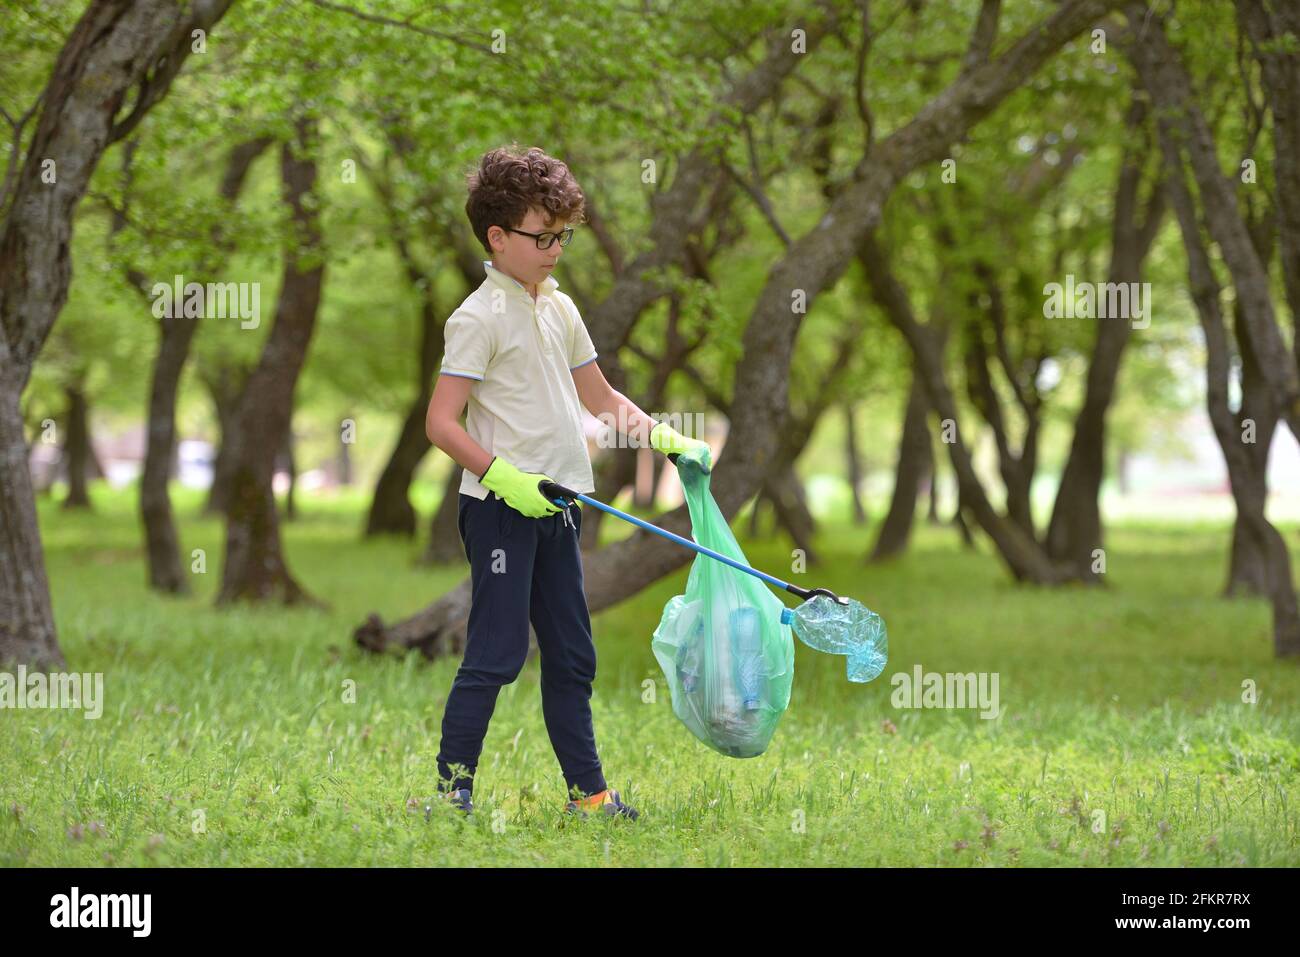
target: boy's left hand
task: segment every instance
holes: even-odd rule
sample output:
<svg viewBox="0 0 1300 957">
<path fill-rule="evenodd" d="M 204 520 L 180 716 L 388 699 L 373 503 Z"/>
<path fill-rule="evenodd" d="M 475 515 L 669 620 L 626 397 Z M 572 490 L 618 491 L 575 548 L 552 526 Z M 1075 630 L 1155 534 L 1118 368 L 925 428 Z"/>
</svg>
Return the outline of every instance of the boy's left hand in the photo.
<svg viewBox="0 0 1300 957">
<path fill-rule="evenodd" d="M 712 464 L 710 447 L 702 440 L 685 437 L 661 421 L 650 431 L 650 442 L 652 447 L 666 454 L 676 454 L 686 456 L 688 460 L 696 462 L 706 474 L 711 471 Z"/>
</svg>

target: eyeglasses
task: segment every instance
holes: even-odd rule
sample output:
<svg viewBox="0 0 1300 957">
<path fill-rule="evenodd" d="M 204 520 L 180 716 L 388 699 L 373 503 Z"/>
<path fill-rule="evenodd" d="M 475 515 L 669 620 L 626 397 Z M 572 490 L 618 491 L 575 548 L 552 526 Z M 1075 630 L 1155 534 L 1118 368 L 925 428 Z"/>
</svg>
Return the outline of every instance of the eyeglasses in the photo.
<svg viewBox="0 0 1300 957">
<path fill-rule="evenodd" d="M 506 231 L 517 233 L 534 238 L 539 249 L 544 250 L 549 249 L 557 239 L 562 247 L 568 245 L 572 237 L 574 231 L 572 227 L 567 227 L 559 232 L 530 233 L 517 229 L 506 227 Z"/>
</svg>

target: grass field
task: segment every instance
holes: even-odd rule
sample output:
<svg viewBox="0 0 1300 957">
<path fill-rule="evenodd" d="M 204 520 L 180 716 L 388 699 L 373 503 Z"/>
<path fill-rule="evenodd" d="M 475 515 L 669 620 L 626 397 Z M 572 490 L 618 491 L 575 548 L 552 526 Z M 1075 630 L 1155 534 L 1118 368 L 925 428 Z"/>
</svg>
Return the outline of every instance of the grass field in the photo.
<svg viewBox="0 0 1300 957">
<path fill-rule="evenodd" d="M 696 741 L 675 717 L 649 644 L 664 602 L 683 587 L 686 569 L 593 620 L 600 661 L 592 708 L 606 778 L 643 812 L 640 821 L 564 819 L 562 779 L 541 720 L 537 660 L 501 694 L 477 776 L 473 820 L 442 807 L 429 823 L 411 805 L 432 792 L 442 710 L 457 662 L 365 657 L 350 643 L 351 629 L 372 609 L 391 620 L 420 608 L 463 577 L 463 567 L 434 573 L 415 564 L 419 543 L 360 540 L 361 502 L 305 500 L 303 516 L 285 530 L 290 564 L 307 588 L 331 602 L 331 611 L 213 608 L 223 545 L 219 523 L 198 517 L 195 494 L 176 491 L 184 549 L 204 548 L 208 564 L 189 599 L 168 599 L 148 593 L 133 494 L 95 488 L 96 515 L 67 515 L 45 500 L 41 516 L 60 638 L 71 671 L 104 673 L 103 717 L 88 721 L 79 710 L 0 711 L 0 863 L 7 865 L 483 865 L 1292 866 L 1299 865 L 1300 665 L 1273 661 L 1265 604 L 1219 599 L 1227 539 L 1223 525 L 1128 525 L 1111 530 L 1106 589 L 1016 587 L 990 554 L 963 551 L 950 530 L 923 527 L 908 557 L 883 568 L 862 566 L 865 530 L 823 522 L 818 541 L 825 563 L 798 580 L 855 596 L 883 615 L 890 629 L 890 661 L 883 676 L 865 687 L 846 682 L 843 660 L 797 646 L 793 700 L 767 753 L 748 761 L 722 757 Z M 892 704 L 890 678 L 919 664 L 928 672 L 997 672 L 1001 716 L 985 721 L 973 710 L 905 709 Z M 790 568 L 789 544 L 775 539 L 742 542 L 752 563 L 780 576 Z M 656 679 L 654 702 L 643 702 L 646 678 Z M 1257 703 L 1243 702 L 1243 682 L 1253 682 Z"/>
</svg>

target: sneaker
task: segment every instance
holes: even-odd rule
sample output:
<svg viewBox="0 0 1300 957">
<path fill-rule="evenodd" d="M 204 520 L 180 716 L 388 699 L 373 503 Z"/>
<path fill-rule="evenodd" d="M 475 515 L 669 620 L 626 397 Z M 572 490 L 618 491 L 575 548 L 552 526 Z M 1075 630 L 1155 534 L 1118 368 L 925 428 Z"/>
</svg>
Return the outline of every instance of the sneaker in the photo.
<svg viewBox="0 0 1300 957">
<path fill-rule="evenodd" d="M 468 816 L 473 814 L 473 805 L 471 801 L 471 790 L 464 788 L 446 793 L 439 793 L 428 799 L 425 804 L 425 817 L 426 821 L 430 820 L 434 804 L 439 800 L 445 800 Z"/>
<path fill-rule="evenodd" d="M 569 801 L 565 806 L 565 813 L 576 814 L 585 819 L 590 811 L 598 810 L 608 817 L 626 817 L 631 820 L 636 820 L 639 815 L 638 811 L 622 802 L 619 793 L 614 790 L 607 789 L 599 794 L 591 796 L 580 801 Z"/>
</svg>

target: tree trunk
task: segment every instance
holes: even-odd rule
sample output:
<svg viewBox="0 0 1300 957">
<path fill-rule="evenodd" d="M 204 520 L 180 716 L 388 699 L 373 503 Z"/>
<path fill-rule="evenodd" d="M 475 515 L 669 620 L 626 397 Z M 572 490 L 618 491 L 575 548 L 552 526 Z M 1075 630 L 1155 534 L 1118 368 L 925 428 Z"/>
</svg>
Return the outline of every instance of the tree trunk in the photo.
<svg viewBox="0 0 1300 957">
<path fill-rule="evenodd" d="M 57 641 L 30 480 L 19 402 L 33 365 L 66 300 L 71 274 L 71 241 L 75 211 L 107 146 L 128 134 L 165 94 L 190 53 L 193 29 L 209 30 L 224 14 L 231 0 L 213 0 L 184 8 L 174 0 L 142 0 L 133 4 L 94 0 L 68 35 L 43 94 L 38 121 L 9 196 L 0 197 L 7 207 L 0 219 L 0 438 L 0 661 L 44 668 L 64 661 Z M 118 119 L 129 91 L 139 87 L 130 113 Z M 57 179 L 43 182 L 50 158 L 57 158 Z"/>
<path fill-rule="evenodd" d="M 1295 437 L 1300 440 L 1300 360 L 1288 349 L 1277 320 L 1268 272 L 1260 258 L 1238 205 L 1234 181 L 1223 174 L 1216 144 L 1203 112 L 1192 98 L 1194 87 L 1178 52 L 1172 48 L 1164 34 L 1161 17 L 1148 15 L 1140 38 L 1120 39 L 1155 107 L 1159 126 L 1175 152 L 1186 151 L 1188 165 L 1197 185 L 1199 201 L 1209 235 L 1218 246 L 1230 274 L 1242 320 L 1242 328 L 1257 359 L 1273 403 Z M 1134 15 L 1150 13 L 1143 8 L 1134 7 Z"/>
<path fill-rule="evenodd" d="M 279 463 L 276 470 L 284 472 L 288 477 L 288 484 L 285 498 L 284 521 L 293 521 L 297 517 L 295 493 L 296 489 L 297 473 L 294 444 L 291 424 L 285 434 L 284 443 L 279 456 Z"/>
<path fill-rule="evenodd" d="M 145 532 L 150 587 L 165 593 L 186 594 L 191 590 L 180 558 L 179 538 L 173 516 L 168 487 L 168 481 L 175 449 L 175 408 L 177 391 L 185 360 L 197 327 L 197 320 L 181 317 L 160 319 L 161 342 L 153 369 L 148 412 L 148 437 L 140 489 L 140 509 Z"/>
<path fill-rule="evenodd" d="M 366 537 L 382 534 L 414 535 L 416 528 L 415 511 L 409 500 L 409 490 L 416 470 L 432 446 L 426 433 L 426 418 L 432 394 L 432 381 L 442 354 L 443 322 L 438 321 L 437 307 L 432 297 L 433 280 L 427 278 L 421 286 L 413 274 L 412 280 L 422 292 L 421 319 L 421 347 L 416 396 L 404 420 L 397 444 L 380 476 L 373 495 L 365 532 Z M 446 558 L 454 557 L 449 550 L 438 551 L 436 545 L 429 550 Z M 451 528 L 456 529 L 457 507 L 448 506 L 451 510 Z M 455 491 L 450 500 L 455 504 L 459 493 Z M 416 268 L 408 263 L 408 270 L 414 273 Z M 459 465 L 453 471 L 459 473 Z"/>
<path fill-rule="evenodd" d="M 1235 419 L 1235 437 L 1241 448 L 1246 467 L 1239 470 L 1238 480 L 1248 501 L 1267 501 L 1267 472 L 1270 448 L 1278 422 L 1278 416 L 1245 332 L 1238 307 L 1235 311 L 1235 335 L 1241 360 L 1241 405 Z M 1234 525 L 1227 582 L 1224 591 L 1225 596 L 1249 595 L 1268 596 L 1269 560 L 1264 542 L 1250 530 L 1250 524 L 1239 505 Z M 1253 434 L 1247 442 L 1245 428 L 1251 423 Z"/>
<path fill-rule="evenodd" d="M 1290 0 L 1237 0 L 1238 19 L 1242 30 L 1249 37 L 1262 69 L 1263 86 L 1272 116 L 1272 139 L 1274 151 L 1274 205 L 1276 209 L 1284 288 L 1294 321 L 1300 321 L 1300 57 L 1295 48 L 1296 38 L 1300 37 L 1300 6 Z M 1300 336 L 1292 336 L 1296 361 L 1300 365 Z"/>
<path fill-rule="evenodd" d="M 1093 550 L 1104 546 L 1099 497 L 1104 474 L 1106 416 L 1112 403 L 1124 353 L 1132 332 L 1128 320 L 1113 317 L 1097 320 L 1098 330 L 1088 368 L 1084 402 L 1077 416 L 1070 450 L 1055 500 L 1044 545 L 1051 559 L 1072 568 L 1074 574 L 1085 581 L 1095 580 Z M 1111 260 L 1107 280 L 1113 283 L 1139 282 L 1142 263 L 1149 250 L 1163 212 L 1159 187 L 1153 191 L 1144 221 L 1138 222 L 1138 196 L 1145 154 L 1132 147 L 1123 155 L 1113 206 Z M 1127 112 L 1125 126 L 1130 137 L 1145 124 L 1146 107 L 1136 98 Z"/>
<path fill-rule="evenodd" d="M 281 170 L 285 201 L 291 208 L 294 234 L 286 245 L 282 284 L 275 319 L 258 364 L 249 377 L 241 396 L 233 448 L 233 465 L 227 519 L 225 564 L 218 604 L 277 599 L 289 604 L 302 601 L 314 602 L 292 576 L 284 562 L 277 511 L 272 488 L 275 453 L 284 446 L 290 427 L 296 381 L 304 362 L 318 314 L 324 271 L 318 196 L 315 191 L 317 137 L 315 120 L 301 117 L 296 120 L 294 142 L 281 144 Z"/>
<path fill-rule="evenodd" d="M 951 523 L 958 530 L 964 548 L 968 550 L 974 550 L 976 546 L 974 536 L 966 518 L 969 509 L 965 507 L 959 490 L 957 507 L 954 511 Z"/>
<path fill-rule="evenodd" d="M 762 534 L 761 523 L 761 513 L 766 501 L 761 492 L 754 499 L 753 504 L 750 511 L 746 535 L 751 540 L 758 540 Z"/>
<path fill-rule="evenodd" d="M 959 512 L 967 509 L 992 541 L 1007 567 L 1017 580 L 1045 584 L 1055 584 L 1069 579 L 1068 574 L 1055 566 L 1034 540 L 1015 524 L 1004 519 L 993 508 L 974 470 L 971 454 L 958 428 L 955 399 L 946 381 L 941 337 L 915 319 L 906 291 L 894 275 L 885 252 L 875 235 L 863 238 L 859 255 L 872 288 L 872 293 L 890 320 L 903 335 L 911 349 L 914 363 L 925 389 L 927 401 L 942 421 L 952 423 L 952 442 L 945 440 L 959 486 Z"/>
<path fill-rule="evenodd" d="M 1250 468 L 1241 476 L 1249 497 L 1266 502 L 1268 462 L 1272 443 L 1278 423 L 1278 415 L 1243 321 L 1241 305 L 1234 301 L 1234 335 L 1241 364 L 1240 371 L 1241 403 L 1235 417 L 1239 436 Z M 1269 593 L 1269 557 L 1239 509 L 1234 524 L 1225 597 L 1244 595 L 1267 597 Z M 1271 215 L 1255 216 L 1251 205 L 1246 203 L 1247 230 L 1265 271 L 1269 269 L 1273 253 L 1275 221 Z"/>
<path fill-rule="evenodd" d="M 198 320 L 178 316 L 159 319 L 160 343 L 153 369 L 149 398 L 147 444 L 140 489 L 140 506 L 146 541 L 150 588 L 169 594 L 189 593 L 189 582 L 180 554 L 179 539 L 171 505 L 168 484 L 174 474 L 177 451 L 175 421 L 176 399 L 180 381 L 198 325 Z M 218 195 L 223 208 L 231 208 L 239 196 L 253 161 L 265 151 L 272 140 L 264 137 L 238 144 L 230 153 Z M 206 274 L 214 270 L 213 262 L 225 261 L 234 244 L 228 226 L 218 225 L 213 227 L 214 258 L 201 267 Z M 143 276 L 131 275 L 129 279 L 137 288 L 142 288 Z M 115 229 L 124 224 L 115 220 Z"/>
<path fill-rule="evenodd" d="M 1001 406 L 988 369 L 988 357 L 980 328 L 973 324 L 967 326 L 967 341 L 966 360 L 968 393 L 973 405 L 981 414 L 993 432 L 998 455 L 999 470 L 1005 488 L 1007 518 L 1030 539 L 1036 539 L 1030 499 L 1030 491 L 1036 463 L 1036 448 L 1039 420 L 1037 408 L 1028 402 L 1021 406 L 1026 418 L 1026 432 L 1021 452 L 1017 454 L 1012 448 Z"/>
<path fill-rule="evenodd" d="M 365 537 L 383 534 L 394 534 L 409 537 L 415 534 L 416 514 L 409 498 L 410 485 L 421 462 L 432 446 L 427 437 L 425 422 L 431 393 L 426 391 L 418 395 L 404 419 L 398 441 L 376 485 L 368 514 Z M 454 469 L 458 474 L 460 466 Z"/>
<path fill-rule="evenodd" d="M 179 316 L 174 319 L 161 319 L 161 340 L 149 391 L 148 440 L 144 454 L 144 471 L 140 479 L 140 516 L 144 524 L 144 544 L 148 553 L 149 587 L 170 594 L 188 594 L 191 588 L 181 563 L 181 545 L 172 514 L 172 496 L 168 491 L 168 481 L 175 450 L 175 396 L 192 339 L 199 322 Z"/>
<path fill-rule="evenodd" d="M 65 661 L 57 641 L 33 494 L 20 401 L 20 391 L 12 387 L 12 379 L 0 376 L 0 516 L 4 517 L 0 525 L 0 666 L 23 664 L 34 670 L 48 671 L 64 667 Z"/>
<path fill-rule="evenodd" d="M 896 465 L 896 479 L 888 512 L 869 557 L 868 562 L 878 562 L 901 555 L 907 548 L 914 520 L 920 483 L 928 472 L 933 473 L 933 454 L 927 421 L 929 410 L 923 385 L 918 377 L 913 373 L 906 406 Z"/>
<path fill-rule="evenodd" d="M 782 459 L 782 466 L 765 481 L 765 488 L 773 505 L 778 524 L 789 534 L 796 548 L 802 551 L 809 567 L 820 565 L 820 557 L 814 546 L 815 521 L 808 508 L 802 484 L 797 475 L 792 460 Z"/>
<path fill-rule="evenodd" d="M 218 423 L 219 433 L 213 469 L 213 479 L 204 511 L 208 515 L 225 514 L 229 499 L 234 460 L 230 453 L 238 427 L 239 402 L 248 378 L 247 373 L 223 362 L 214 373 L 202 377 L 213 402 L 213 407 Z"/>
<path fill-rule="evenodd" d="M 1268 597 L 1268 562 L 1266 553 L 1249 528 L 1249 523 L 1244 517 L 1240 503 L 1236 503 L 1237 511 L 1233 526 L 1228 577 L 1223 593 L 1225 597 Z M 1255 486 L 1248 489 L 1244 494 L 1253 498 L 1259 496 L 1259 488 Z"/>
<path fill-rule="evenodd" d="M 845 403 L 843 407 L 845 412 L 847 474 L 853 512 L 853 525 L 860 526 L 867 524 L 868 517 L 862 502 L 861 487 L 864 478 L 860 454 L 857 447 L 855 406 L 851 401 Z"/>
<path fill-rule="evenodd" d="M 1265 516 L 1265 484 L 1240 433 L 1240 423 L 1230 412 L 1228 400 L 1229 348 L 1220 305 L 1220 292 L 1200 230 L 1193 199 L 1187 186 L 1172 122 L 1162 115 L 1158 121 L 1161 146 L 1168 172 L 1165 185 L 1183 235 L 1192 297 L 1205 335 L 1207 358 L 1207 409 L 1227 466 L 1232 492 L 1244 533 L 1254 539 L 1255 552 L 1264 561 L 1266 588 L 1272 607 L 1274 648 L 1276 657 L 1300 657 L 1300 616 L 1286 543 Z M 1274 400 L 1273 389 L 1266 387 L 1255 395 L 1263 394 L 1270 405 Z M 1243 341 L 1242 348 L 1254 348 Z"/>
<path fill-rule="evenodd" d="M 68 493 L 62 504 L 63 509 L 90 509 L 87 483 L 90 455 L 90 438 L 88 420 L 88 405 L 84 391 L 79 386 L 69 386 L 64 389 L 67 402 L 67 419 L 62 456 L 68 487 Z"/>
</svg>

